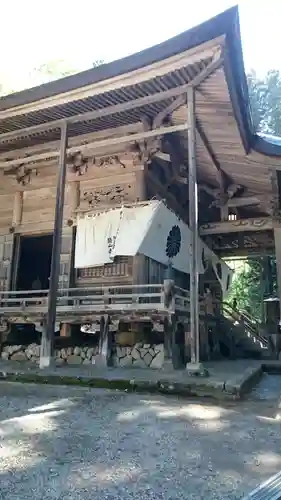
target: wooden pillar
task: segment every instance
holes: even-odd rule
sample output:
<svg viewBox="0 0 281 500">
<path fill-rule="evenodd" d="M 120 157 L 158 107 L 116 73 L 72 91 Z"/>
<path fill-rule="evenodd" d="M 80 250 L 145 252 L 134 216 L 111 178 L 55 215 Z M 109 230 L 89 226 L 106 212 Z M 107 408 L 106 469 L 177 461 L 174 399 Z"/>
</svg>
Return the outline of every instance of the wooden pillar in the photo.
<svg viewBox="0 0 281 500">
<path fill-rule="evenodd" d="M 74 181 L 70 183 L 69 184 L 69 200 L 70 210 L 70 214 L 72 217 L 80 204 L 80 182 L 78 181 Z"/>
<path fill-rule="evenodd" d="M 70 337 L 71 335 L 71 325 L 67 323 L 62 323 L 60 329 L 60 336 L 63 337 Z"/>
<path fill-rule="evenodd" d="M 141 168 L 135 171 L 135 195 L 136 201 L 141 201 L 146 200 L 146 194 L 147 196 L 146 188 L 145 167 L 143 166 L 138 168 Z"/>
<path fill-rule="evenodd" d="M 59 170 L 56 196 L 55 217 L 51 265 L 50 284 L 48 299 L 48 309 L 46 322 L 46 326 L 42 334 L 40 357 L 40 368 L 42 368 L 50 366 L 53 348 L 53 342 L 56 317 L 56 311 L 58 287 L 60 267 L 61 238 L 63 223 L 63 214 L 65 193 L 66 175 L 66 170 L 67 166 L 66 162 L 67 142 L 67 123 L 63 122 L 61 129 L 61 137 L 59 161 Z"/>
<path fill-rule="evenodd" d="M 23 192 L 21 191 L 17 191 L 14 196 L 13 216 L 12 219 L 12 227 L 16 227 L 20 225 L 22 220 L 23 202 Z"/>
<path fill-rule="evenodd" d="M 104 366 L 104 367 L 108 366 L 109 362 L 109 358 L 111 358 L 111 347 L 109 339 L 109 327 L 110 319 L 109 315 L 105 315 L 101 317 L 100 324 L 100 331 L 99 350 L 99 354 L 96 359 L 96 364 L 99 366 Z"/>
<path fill-rule="evenodd" d="M 134 256 L 133 261 L 133 285 L 141 284 L 145 284 L 149 277 L 145 275 L 145 267 L 146 257 L 141 254 Z M 136 167 L 139 169 L 135 171 L 135 197 L 136 201 L 144 201 L 146 198 L 146 188 L 145 169 L 144 165 Z"/>
<path fill-rule="evenodd" d="M 275 248 L 276 264 L 277 282 L 277 291 L 279 300 L 280 316 L 281 319 L 281 228 L 275 228 L 274 230 Z M 272 335 L 274 344 L 276 357 L 278 357 L 278 355 L 280 350 L 279 343 L 280 345 L 279 336 L 277 335 Z"/>
<path fill-rule="evenodd" d="M 190 322 L 191 344 L 191 363 L 199 363 L 200 359 L 199 322 L 199 270 L 198 261 L 198 191 L 196 165 L 196 136 L 195 113 L 195 95 L 194 88 L 190 87 L 187 94 L 188 116 L 188 165 L 189 169 L 188 173 L 189 193 L 189 225 L 191 232 L 190 253 L 189 251 L 190 263 Z"/>
</svg>

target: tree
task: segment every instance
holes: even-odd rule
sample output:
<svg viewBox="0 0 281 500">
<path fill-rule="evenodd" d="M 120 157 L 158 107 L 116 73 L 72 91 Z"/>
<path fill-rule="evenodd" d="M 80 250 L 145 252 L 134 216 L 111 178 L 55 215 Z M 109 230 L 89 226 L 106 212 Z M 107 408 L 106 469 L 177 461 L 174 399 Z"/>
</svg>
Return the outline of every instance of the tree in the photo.
<svg viewBox="0 0 281 500">
<path fill-rule="evenodd" d="M 252 70 L 248 76 L 248 80 L 249 94 L 253 121 L 256 131 L 281 136 L 281 73 L 277 70 L 271 70 L 262 78 L 257 76 L 256 72 Z M 263 290 L 264 280 L 261 271 L 261 264 L 259 260 L 249 259 L 241 271 L 235 274 L 228 299 L 230 301 L 236 298 L 238 308 L 247 310 L 256 318 L 262 320 L 263 307 L 262 303 L 265 290 Z M 277 287 L 276 267 L 276 263 L 275 259 L 271 259 L 272 279 L 272 289 L 275 294 Z"/>
<path fill-rule="evenodd" d="M 78 72 L 70 63 L 64 60 L 60 59 L 56 59 L 54 60 L 50 60 L 40 65 L 32 70 L 29 75 L 29 83 L 28 87 L 31 87 L 42 84 L 61 78 L 74 74 Z M 0 97 L 14 92 L 6 82 L 5 84 L 5 79 L 0 74 Z M 92 67 L 97 67 L 105 62 L 102 60 L 98 59 L 92 63 Z"/>
<path fill-rule="evenodd" d="M 259 78 L 256 73 L 256 72 L 252 70 L 248 76 L 248 83 L 253 122 L 257 131 L 281 136 L 281 73 L 277 70 L 272 70 L 268 71 L 264 78 Z"/>
<path fill-rule="evenodd" d="M 36 81 L 40 83 L 46 83 L 53 80 L 64 77 L 65 77 L 78 72 L 70 64 L 63 60 L 59 59 L 55 60 L 48 61 L 33 69 L 30 75 L 31 80 Z"/>
</svg>

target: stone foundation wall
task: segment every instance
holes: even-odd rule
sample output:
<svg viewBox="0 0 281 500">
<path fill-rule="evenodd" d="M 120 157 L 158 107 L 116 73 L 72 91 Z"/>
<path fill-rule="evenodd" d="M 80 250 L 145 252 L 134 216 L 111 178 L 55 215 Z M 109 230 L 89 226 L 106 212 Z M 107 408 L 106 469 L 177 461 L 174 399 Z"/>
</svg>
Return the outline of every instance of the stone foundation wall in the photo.
<svg viewBox="0 0 281 500">
<path fill-rule="evenodd" d="M 114 365 L 118 367 L 131 367 L 159 369 L 163 366 L 164 360 L 164 344 L 156 345 L 137 343 L 132 347 L 117 346 L 114 358 Z M 85 365 L 95 364 L 98 351 L 98 346 L 94 347 L 79 347 L 77 346 L 58 349 L 55 350 L 55 356 L 56 364 Z M 40 345 L 36 344 L 31 344 L 27 346 L 21 345 L 12 345 L 4 347 L 1 353 L 2 360 L 21 361 L 30 361 L 39 363 L 40 351 Z"/>
<path fill-rule="evenodd" d="M 95 364 L 95 358 L 99 347 L 95 347 L 69 347 L 55 350 L 55 354 L 56 364 L 62 364 L 66 363 L 70 365 L 77 365 L 82 364 L 84 365 Z M 27 346 L 19 345 L 5 346 L 1 353 L 1 358 L 5 360 L 18 361 L 26 361 L 39 362 L 40 352 L 40 346 L 36 344 L 31 344 Z"/>
<path fill-rule="evenodd" d="M 164 362 L 164 344 L 155 345 L 138 343 L 131 347 L 116 346 L 115 366 L 126 367 L 151 368 L 159 369 L 163 366 Z"/>
</svg>

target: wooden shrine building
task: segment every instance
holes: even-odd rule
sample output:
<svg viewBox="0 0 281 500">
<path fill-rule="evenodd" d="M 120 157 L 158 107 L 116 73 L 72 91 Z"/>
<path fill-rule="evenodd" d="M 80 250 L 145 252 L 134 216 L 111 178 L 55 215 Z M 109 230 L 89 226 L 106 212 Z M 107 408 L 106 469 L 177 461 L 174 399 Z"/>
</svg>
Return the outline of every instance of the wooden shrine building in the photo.
<svg viewBox="0 0 281 500">
<path fill-rule="evenodd" d="M 175 316 L 187 317 L 191 346 L 191 361 L 199 361 L 201 326 L 199 299 L 208 283 L 216 282 L 218 296 L 229 287 L 230 272 L 220 257 L 245 254 L 250 252 L 277 253 L 279 280 L 281 275 L 281 225 L 279 221 L 280 195 L 281 146 L 256 134 L 253 126 L 243 61 L 237 8 L 233 8 L 172 39 L 134 55 L 34 88 L 0 98 L 0 286 L 1 290 L 0 315 L 3 334 L 14 324 L 32 323 L 42 334 L 42 366 L 49 363 L 54 332 L 59 329 L 62 335 L 69 335 L 71 325 L 98 322 L 102 338 L 101 349 L 109 343 L 106 334 L 112 324 L 121 319 L 164 325 L 170 340 L 164 340 L 167 353 L 174 340 L 173 332 Z"/>
</svg>

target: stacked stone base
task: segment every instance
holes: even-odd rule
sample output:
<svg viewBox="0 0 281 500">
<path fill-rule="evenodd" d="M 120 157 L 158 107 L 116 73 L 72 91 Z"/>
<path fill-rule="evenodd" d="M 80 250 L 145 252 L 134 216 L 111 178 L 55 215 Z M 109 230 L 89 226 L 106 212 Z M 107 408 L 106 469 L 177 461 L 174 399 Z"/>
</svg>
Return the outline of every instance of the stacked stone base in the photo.
<svg viewBox="0 0 281 500">
<path fill-rule="evenodd" d="M 138 343 L 131 347 L 117 346 L 113 364 L 117 367 L 128 367 L 145 368 L 160 369 L 164 363 L 164 348 L 163 344 L 155 345 Z M 92 365 L 96 364 L 98 352 L 98 346 L 92 347 L 68 347 L 55 350 L 55 360 L 57 365 L 61 365 L 65 364 L 72 365 Z M 40 353 L 40 345 L 36 344 L 31 344 L 27 346 L 21 345 L 15 345 L 5 346 L 0 355 L 3 360 L 19 361 L 29 361 L 39 363 Z"/>
<path fill-rule="evenodd" d="M 94 347 L 69 347 L 55 350 L 55 356 L 56 364 L 83 365 L 95 364 L 95 359 L 98 352 L 98 346 Z M 5 346 L 2 351 L 1 356 L 2 360 L 21 361 L 26 361 L 39 362 L 40 354 L 40 345 L 36 344 L 31 344 L 27 346 L 19 345 Z"/>
<path fill-rule="evenodd" d="M 117 346 L 116 353 L 115 366 L 125 367 L 148 368 L 159 369 L 163 367 L 164 361 L 164 344 L 155 345 L 138 343 L 131 347 L 125 347 Z"/>
</svg>

